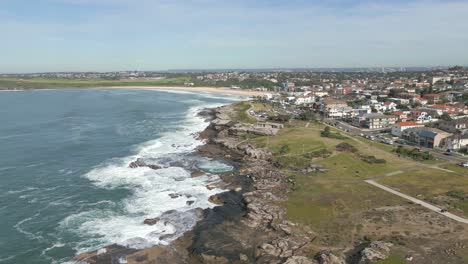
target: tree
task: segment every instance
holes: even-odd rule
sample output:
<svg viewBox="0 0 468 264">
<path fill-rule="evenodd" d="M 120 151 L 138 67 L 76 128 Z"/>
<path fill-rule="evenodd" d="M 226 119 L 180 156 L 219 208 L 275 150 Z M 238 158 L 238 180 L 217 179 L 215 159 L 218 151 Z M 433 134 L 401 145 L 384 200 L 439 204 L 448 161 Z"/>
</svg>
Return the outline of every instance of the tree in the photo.
<svg viewBox="0 0 468 264">
<path fill-rule="evenodd" d="M 450 121 L 452 120 L 451 116 L 447 113 L 443 113 L 440 117 L 440 119 L 446 121 Z"/>
<path fill-rule="evenodd" d="M 330 127 L 326 126 L 328 127 L 325 127 L 323 131 L 321 133 L 322 136 L 325 137 L 329 137 L 331 133 L 330 131 Z"/>
</svg>

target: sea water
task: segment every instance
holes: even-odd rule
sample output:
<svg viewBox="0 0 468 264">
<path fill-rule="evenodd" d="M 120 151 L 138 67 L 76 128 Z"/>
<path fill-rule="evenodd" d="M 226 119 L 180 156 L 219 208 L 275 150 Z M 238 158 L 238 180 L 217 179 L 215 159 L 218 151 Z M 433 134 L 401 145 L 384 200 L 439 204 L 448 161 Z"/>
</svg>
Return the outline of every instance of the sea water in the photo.
<svg viewBox="0 0 468 264">
<path fill-rule="evenodd" d="M 194 136 L 207 126 L 207 122 L 197 115 L 198 110 L 230 103 L 241 98 L 229 96 L 187 92 L 168 92 L 152 90 L 119 89 L 115 90 L 44 90 L 8 92 L 0 92 L 0 263 L 62 263 L 83 252 L 99 249 L 112 243 L 139 249 L 158 244 L 166 244 L 192 228 L 197 220 L 196 208 L 209 208 L 215 206 L 208 201 L 209 196 L 223 191 L 217 174 L 233 169 L 230 165 L 196 156 L 195 148 L 203 143 Z M 157 171 L 147 167 L 129 168 L 128 164 L 138 158 L 163 168 Z M 166 217 L 166 224 L 144 225 L 143 220 L 160 216 Z M 199 168 L 207 174 L 197 177 L 191 177 L 191 168 Z"/>
</svg>

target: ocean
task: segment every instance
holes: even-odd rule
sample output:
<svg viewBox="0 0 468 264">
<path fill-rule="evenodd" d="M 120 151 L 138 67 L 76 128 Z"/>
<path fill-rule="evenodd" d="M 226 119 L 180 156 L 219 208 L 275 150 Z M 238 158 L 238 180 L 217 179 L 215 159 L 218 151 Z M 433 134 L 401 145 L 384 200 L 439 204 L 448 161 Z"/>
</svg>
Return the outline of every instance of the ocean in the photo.
<svg viewBox="0 0 468 264">
<path fill-rule="evenodd" d="M 63 263 L 80 253 L 98 249 L 113 243 L 137 249 L 168 243 L 192 228 L 197 220 L 196 208 L 209 208 L 216 206 L 208 201 L 209 196 L 223 191 L 218 174 L 231 170 L 232 166 L 222 161 L 209 159 L 198 156 L 194 149 L 204 143 L 193 136 L 209 124 L 197 114 L 200 109 L 228 104 L 242 98 L 215 94 L 131 89 L 91 90 L 43 90 L 0 92 L 0 263 Z M 129 168 L 129 163 L 138 159 L 163 167 L 157 171 L 147 167 Z M 165 215 L 166 225 L 159 223 L 151 226 L 143 223 L 145 219 L 158 217 Z M 198 177 L 191 177 L 191 168 L 198 168 L 206 173 Z"/>
</svg>

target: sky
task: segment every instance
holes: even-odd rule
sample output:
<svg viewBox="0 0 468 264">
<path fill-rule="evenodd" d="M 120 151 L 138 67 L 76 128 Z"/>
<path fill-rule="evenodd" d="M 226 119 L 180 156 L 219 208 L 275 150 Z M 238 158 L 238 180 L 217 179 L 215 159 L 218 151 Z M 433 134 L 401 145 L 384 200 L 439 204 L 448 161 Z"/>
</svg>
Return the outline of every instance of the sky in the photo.
<svg viewBox="0 0 468 264">
<path fill-rule="evenodd" d="M 233 1 L 217 0 L 0 0 L 0 72 L 95 71 L 191 69 L 342 67 L 439 66 L 468 65 L 468 0 L 266 0 L 237 0 Z"/>
</svg>

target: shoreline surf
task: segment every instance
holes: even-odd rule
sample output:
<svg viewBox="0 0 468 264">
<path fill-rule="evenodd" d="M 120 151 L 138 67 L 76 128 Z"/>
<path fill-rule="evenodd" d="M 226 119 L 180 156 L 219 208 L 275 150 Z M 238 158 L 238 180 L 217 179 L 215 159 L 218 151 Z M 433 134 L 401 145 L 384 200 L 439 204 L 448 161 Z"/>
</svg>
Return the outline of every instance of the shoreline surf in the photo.
<svg viewBox="0 0 468 264">
<path fill-rule="evenodd" d="M 259 91 L 238 89 L 234 89 L 219 87 L 195 87 L 173 86 L 106 86 L 104 87 L 81 87 L 59 88 L 30 89 L 18 88 L 14 88 L 8 89 L 4 88 L 0 88 L 0 92 L 17 91 L 36 91 L 59 90 L 90 90 L 94 89 L 101 90 L 124 89 L 132 89 L 151 90 L 168 91 L 168 92 L 172 91 L 197 92 L 219 94 L 231 95 L 248 96 L 262 96 L 268 93 L 267 92 Z"/>
</svg>

